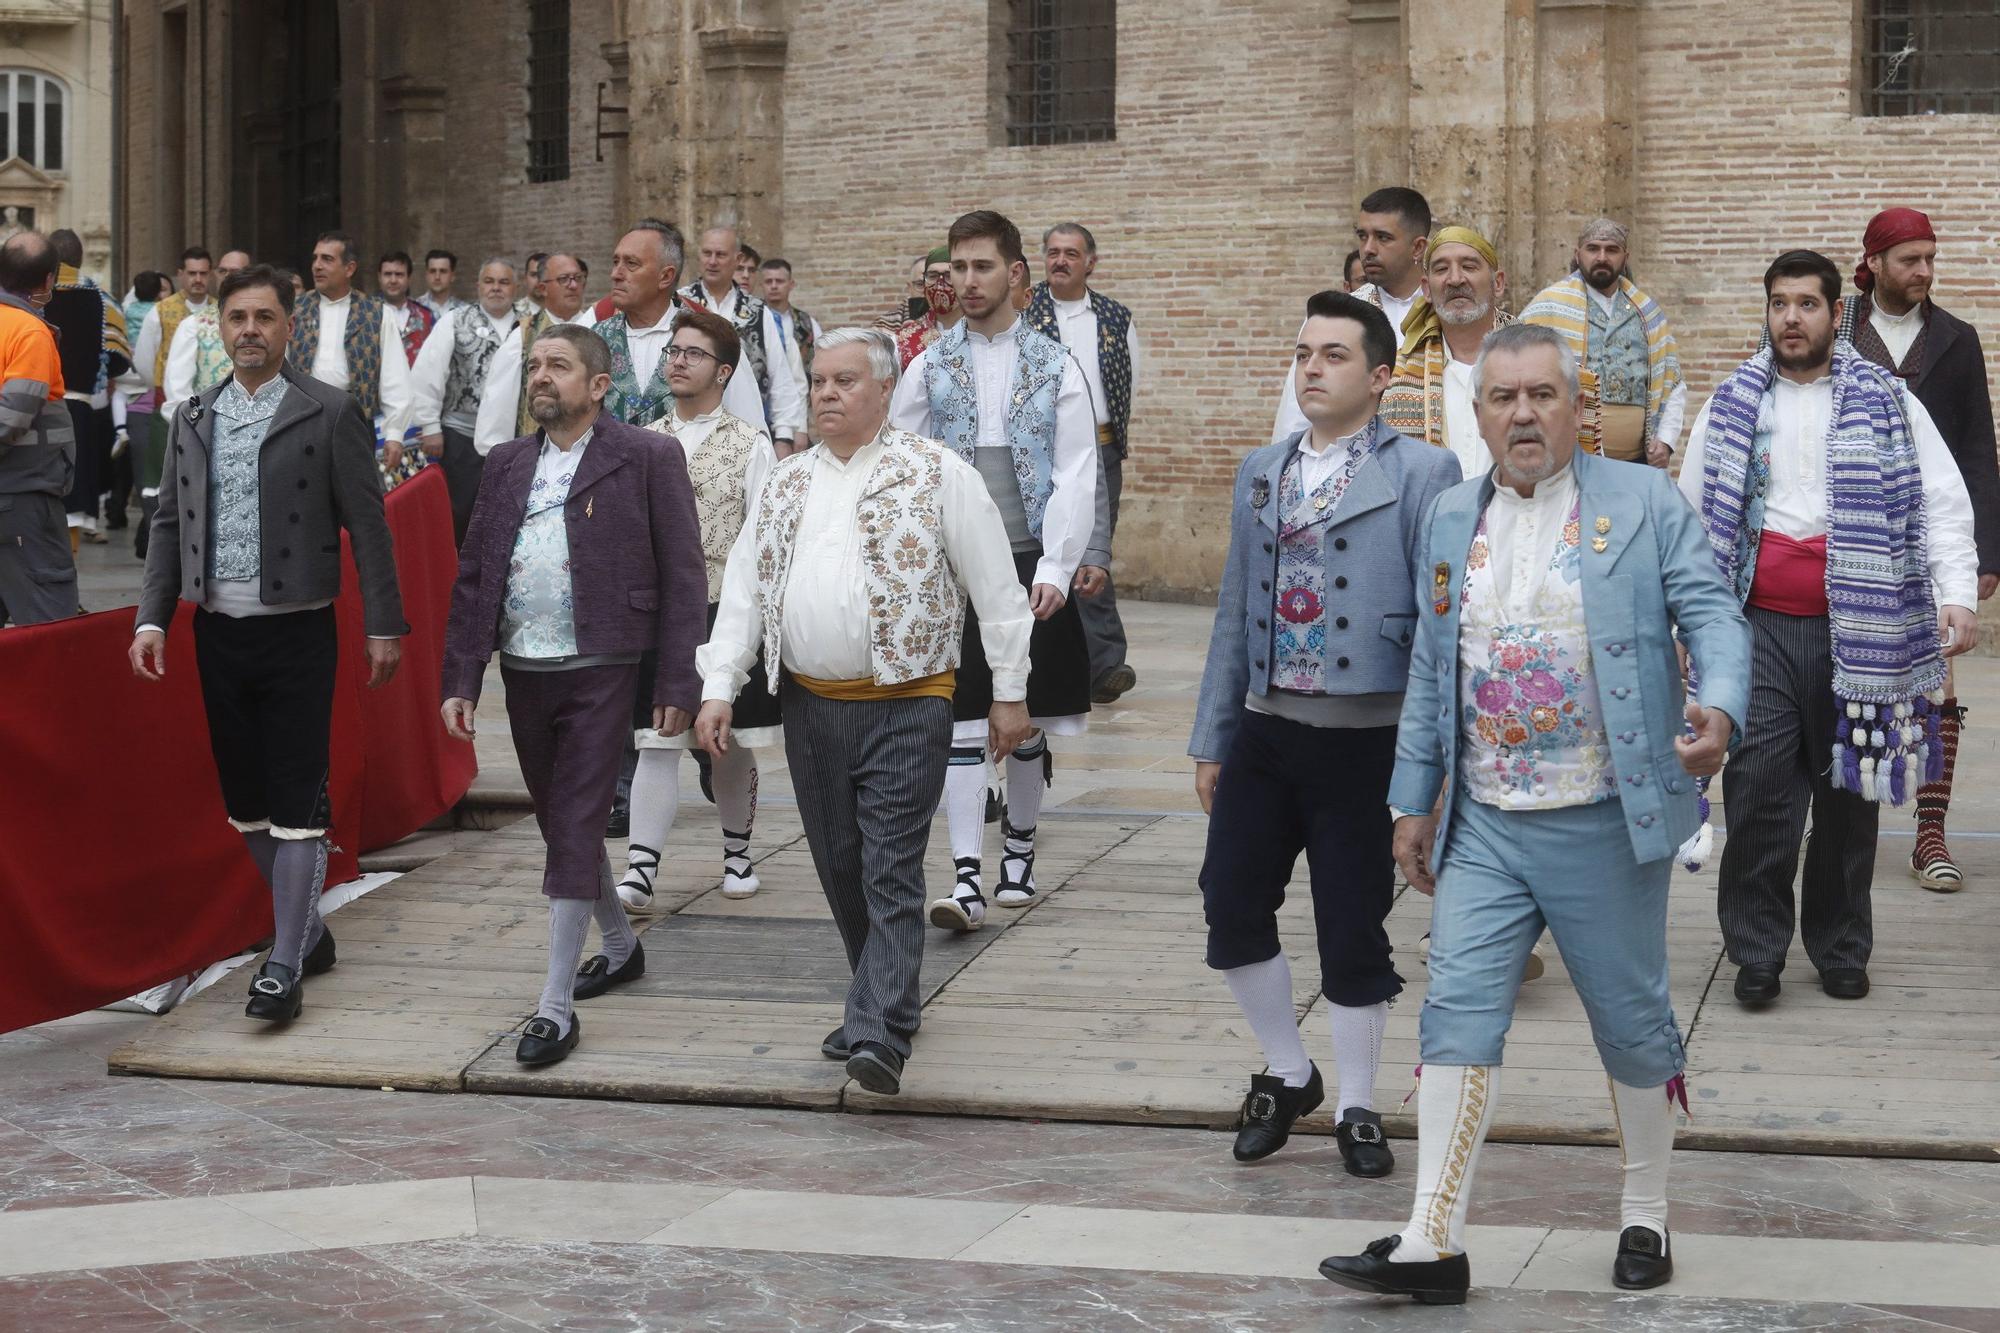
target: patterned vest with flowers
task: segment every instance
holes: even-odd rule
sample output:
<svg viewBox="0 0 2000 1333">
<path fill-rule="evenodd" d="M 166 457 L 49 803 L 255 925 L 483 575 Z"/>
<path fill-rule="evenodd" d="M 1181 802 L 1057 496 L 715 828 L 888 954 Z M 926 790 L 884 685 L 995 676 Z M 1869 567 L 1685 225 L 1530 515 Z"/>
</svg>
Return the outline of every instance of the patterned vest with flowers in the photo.
<svg viewBox="0 0 2000 1333">
<path fill-rule="evenodd" d="M 1371 422 L 1343 460 L 1309 495 L 1304 491 L 1298 452 L 1295 448 L 1283 470 L 1279 490 L 1279 550 L 1273 598 L 1274 631 L 1269 684 L 1275 689 L 1304 694 L 1323 694 L 1326 645 L 1325 601 L 1326 577 L 1322 527 L 1335 515 L 1342 497 L 1362 465 L 1373 456 L 1384 434 Z"/>
<path fill-rule="evenodd" d="M 379 297 L 355 289 L 348 298 L 350 303 L 342 341 L 349 377 L 347 390 L 370 421 L 380 413 L 383 304 Z M 321 300 L 317 293 L 309 290 L 296 308 L 287 361 L 299 375 L 310 378 L 319 345 Z"/>
<path fill-rule="evenodd" d="M 726 560 L 745 521 L 748 502 L 746 476 L 760 432 L 727 411 L 718 411 L 715 425 L 687 463 L 694 492 L 711 606 L 719 601 Z M 671 436 L 676 421 L 670 416 L 650 424 L 647 429 Z"/>
<path fill-rule="evenodd" d="M 1013 330 L 1018 352 L 1001 435 L 1013 455 L 1014 471 L 1031 536 L 1041 541 L 1044 514 L 1053 490 L 1056 408 L 1067 352 L 1061 343 L 1020 323 Z M 977 391 L 966 348 L 968 331 L 962 320 L 932 343 L 924 370 L 931 423 L 941 441 L 968 463 L 974 463 L 979 428 Z"/>
<path fill-rule="evenodd" d="M 1523 618 L 1511 616 L 1491 563 L 1486 518 L 1482 517 L 1468 556 L 1460 602 L 1460 708 L 1463 740 L 1460 774 L 1472 799 L 1506 810 L 1541 810 L 1595 803 L 1618 794 L 1591 656 L 1581 587 L 1580 498 L 1572 506 L 1550 555 L 1549 572 Z"/>
<path fill-rule="evenodd" d="M 940 504 L 945 463 L 939 442 L 885 427 L 881 453 L 866 482 L 854 517 L 863 534 L 863 561 L 869 609 L 872 676 L 877 686 L 900 684 L 957 668 L 968 597 L 947 557 Z M 757 595 L 764 626 L 764 660 L 772 665 L 782 661 L 780 635 L 785 594 L 798 526 L 804 513 L 819 451 L 809 450 L 780 461 L 765 487 L 755 535 Z M 780 672 L 771 670 L 769 687 L 775 693 Z"/>
</svg>

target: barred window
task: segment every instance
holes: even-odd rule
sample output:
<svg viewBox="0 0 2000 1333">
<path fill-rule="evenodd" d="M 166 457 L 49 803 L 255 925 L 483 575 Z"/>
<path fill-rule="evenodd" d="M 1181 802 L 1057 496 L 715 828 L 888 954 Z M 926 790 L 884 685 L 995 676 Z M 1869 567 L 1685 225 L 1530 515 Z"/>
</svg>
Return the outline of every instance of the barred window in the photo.
<svg viewBox="0 0 2000 1333">
<path fill-rule="evenodd" d="M 528 57 L 527 180 L 532 183 L 560 181 L 569 178 L 569 74 L 570 0 L 529 0 Z"/>
<path fill-rule="evenodd" d="M 2000 114 L 2000 9 L 1990 0 L 1863 0 L 1861 113 L 1873 116 L 1901 116 L 1964 113 Z"/>
<path fill-rule="evenodd" d="M 13 155 L 48 172 L 62 172 L 66 167 L 64 117 L 66 91 L 61 80 L 34 70 L 0 70 L 0 160 Z"/>
<path fill-rule="evenodd" d="M 1009 147 L 1110 141 L 1115 139 L 1116 0 L 1002 0 L 1006 7 L 1005 142 Z"/>
</svg>

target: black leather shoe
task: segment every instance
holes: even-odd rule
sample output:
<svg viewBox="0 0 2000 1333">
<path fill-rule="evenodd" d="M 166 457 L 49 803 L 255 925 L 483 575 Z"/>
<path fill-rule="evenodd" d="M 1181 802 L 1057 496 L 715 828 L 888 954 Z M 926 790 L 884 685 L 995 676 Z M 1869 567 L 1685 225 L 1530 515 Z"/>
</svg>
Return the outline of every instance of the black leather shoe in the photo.
<svg viewBox="0 0 2000 1333">
<path fill-rule="evenodd" d="M 580 1037 L 580 1019 L 573 1015 L 567 1035 L 559 1035 L 553 1020 L 537 1015 L 527 1023 L 517 1044 L 516 1060 L 523 1065 L 536 1066 L 552 1064 L 560 1061 L 576 1048 Z"/>
<path fill-rule="evenodd" d="M 1344 1109 L 1335 1130 L 1335 1138 L 1348 1173 L 1356 1177 L 1377 1178 L 1389 1175 L 1394 1170 L 1395 1160 L 1383 1134 L 1379 1115 L 1372 1110 L 1360 1108 Z"/>
<path fill-rule="evenodd" d="M 851 1056 L 852 1050 L 845 1035 L 844 1027 L 837 1027 L 824 1038 L 821 1047 L 821 1052 L 825 1058 L 844 1062 Z"/>
<path fill-rule="evenodd" d="M 1356 1290 L 1387 1295 L 1407 1295 L 1426 1305 L 1463 1305 L 1469 1289 L 1469 1258 L 1464 1254 L 1449 1255 L 1430 1262 L 1393 1263 L 1388 1257 L 1400 1244 L 1400 1236 L 1391 1235 L 1370 1243 L 1360 1256 L 1331 1256 L 1319 1264 L 1320 1273 L 1331 1281 Z"/>
<path fill-rule="evenodd" d="M 1780 980 L 1781 966 L 1773 964 L 1751 964 L 1740 967 L 1734 985 L 1734 997 L 1740 1003 L 1749 1007 L 1760 1007 L 1771 1003 L 1779 997 L 1781 987 Z"/>
<path fill-rule="evenodd" d="M 615 970 L 610 969 L 607 955 L 597 954 L 586 961 L 578 971 L 573 990 L 573 998 L 580 1001 L 594 998 L 614 987 L 641 978 L 645 972 L 643 944 L 635 942 L 632 953 L 625 963 Z"/>
<path fill-rule="evenodd" d="M 904 1060 L 886 1045 L 864 1040 L 853 1047 L 846 1062 L 846 1073 L 866 1090 L 882 1095 L 897 1095 L 900 1090 L 900 1077 L 904 1067 Z"/>
<path fill-rule="evenodd" d="M 308 977 L 322 974 L 334 967 L 337 961 L 335 942 L 329 929 L 322 922 L 320 938 L 302 960 L 302 974 Z"/>
<path fill-rule="evenodd" d="M 267 960 L 251 980 L 245 1014 L 249 1017 L 275 1023 L 291 1022 L 302 1012 L 302 987 L 300 978 L 292 974 L 288 967 Z"/>
<path fill-rule="evenodd" d="M 605 834 L 607 838 L 620 839 L 629 837 L 630 827 L 629 808 L 615 805 L 608 817 Z"/>
<path fill-rule="evenodd" d="M 1645 1226 L 1635 1225 L 1624 1229 L 1621 1235 L 1613 1269 L 1614 1285 L 1623 1290 L 1643 1290 L 1659 1286 L 1671 1279 L 1673 1268 L 1669 1246 L 1662 1236 Z"/>
<path fill-rule="evenodd" d="M 1297 1118 L 1318 1108 L 1324 1099 L 1324 1084 L 1317 1067 L 1313 1064 L 1308 1082 L 1300 1088 L 1287 1087 L 1279 1076 L 1265 1074 L 1254 1075 L 1242 1109 L 1242 1125 L 1234 1143 L 1233 1154 L 1237 1161 L 1249 1162 L 1268 1157 L 1284 1146 Z"/>
<path fill-rule="evenodd" d="M 1861 968 L 1829 968 L 1821 973 L 1822 988 L 1829 997 L 1844 999 L 1858 999 L 1866 996 L 1870 989 L 1870 983 L 1866 970 Z"/>
</svg>

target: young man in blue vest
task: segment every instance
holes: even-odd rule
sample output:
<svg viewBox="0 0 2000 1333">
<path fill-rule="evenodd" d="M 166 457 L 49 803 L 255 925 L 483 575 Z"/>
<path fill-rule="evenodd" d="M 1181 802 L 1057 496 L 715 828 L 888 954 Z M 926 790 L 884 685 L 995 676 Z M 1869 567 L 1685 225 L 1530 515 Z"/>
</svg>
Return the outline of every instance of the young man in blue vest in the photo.
<svg viewBox="0 0 2000 1333">
<path fill-rule="evenodd" d="M 998 212 L 981 210 L 961 216 L 948 231 L 954 289 L 965 315 L 908 366 L 891 402 L 891 425 L 944 443 L 981 473 L 1007 527 L 1018 574 L 1036 620 L 1031 641 L 1027 704 L 1036 731 L 1009 756 L 1003 854 L 995 901 L 1017 908 L 1033 901 L 1036 820 L 1051 768 L 1046 736 L 1082 734 L 1090 707 L 1090 663 L 1083 623 L 1070 594 L 1095 529 L 1100 467 L 1095 423 L 1085 374 L 1072 352 L 1018 318 L 1010 297 L 1028 274 L 1018 228 Z M 956 874 L 954 893 L 931 904 L 931 923 L 964 932 L 977 928 L 985 914 L 982 875 L 987 727 L 991 688 L 975 624 L 968 622 L 955 692 L 953 745 L 944 798 Z"/>
<path fill-rule="evenodd" d="M 1111 703 L 1136 685 L 1136 673 L 1126 660 L 1127 643 L 1110 575 L 1111 545 L 1117 520 L 1139 348 L 1130 310 L 1087 285 L 1098 263 L 1094 235 L 1079 222 L 1062 222 L 1046 231 L 1043 242 L 1045 281 L 1033 288 L 1026 314 L 1027 325 L 1073 349 L 1090 393 L 1103 477 L 1098 526 L 1078 576 L 1079 608 L 1089 644 L 1093 703 Z"/>
<path fill-rule="evenodd" d="M 1201 882 L 1208 926 L 1207 963 L 1222 972 L 1263 1049 L 1268 1072 L 1253 1076 L 1234 1155 L 1254 1161 L 1282 1148 L 1296 1119 L 1322 1103 L 1325 1089 L 1298 1031 L 1292 976 L 1278 936 L 1277 914 L 1301 850 L 1308 856 L 1320 966 L 1338 1080 L 1336 1141 L 1350 1175 L 1382 1176 L 1394 1167 L 1372 1099 L 1389 1001 L 1402 989 L 1383 924 L 1395 898 L 1388 792 L 1416 622 L 1417 549 L 1423 516 L 1438 495 L 1461 480 L 1456 456 L 1393 432 L 1377 413 L 1393 371 L 1396 337 L 1380 308 L 1358 297 L 1326 290 L 1310 298 L 1296 347 L 1294 377 L 1308 429 L 1250 453 L 1235 479 L 1228 558 L 1189 751 L 1196 761 L 1196 791 L 1211 820 Z"/>
</svg>

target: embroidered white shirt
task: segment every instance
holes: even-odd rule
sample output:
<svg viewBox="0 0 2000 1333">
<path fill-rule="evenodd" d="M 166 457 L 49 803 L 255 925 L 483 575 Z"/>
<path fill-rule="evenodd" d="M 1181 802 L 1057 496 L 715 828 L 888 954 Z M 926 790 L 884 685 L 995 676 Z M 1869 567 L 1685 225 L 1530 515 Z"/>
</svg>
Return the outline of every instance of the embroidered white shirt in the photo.
<svg viewBox="0 0 2000 1333">
<path fill-rule="evenodd" d="M 1350 457 L 1361 442 L 1366 439 L 1372 427 L 1372 420 L 1356 433 L 1338 438 L 1319 451 L 1314 449 L 1310 431 L 1299 440 L 1296 450 L 1299 456 L 1299 481 L 1302 494 L 1309 496 Z"/>
</svg>

